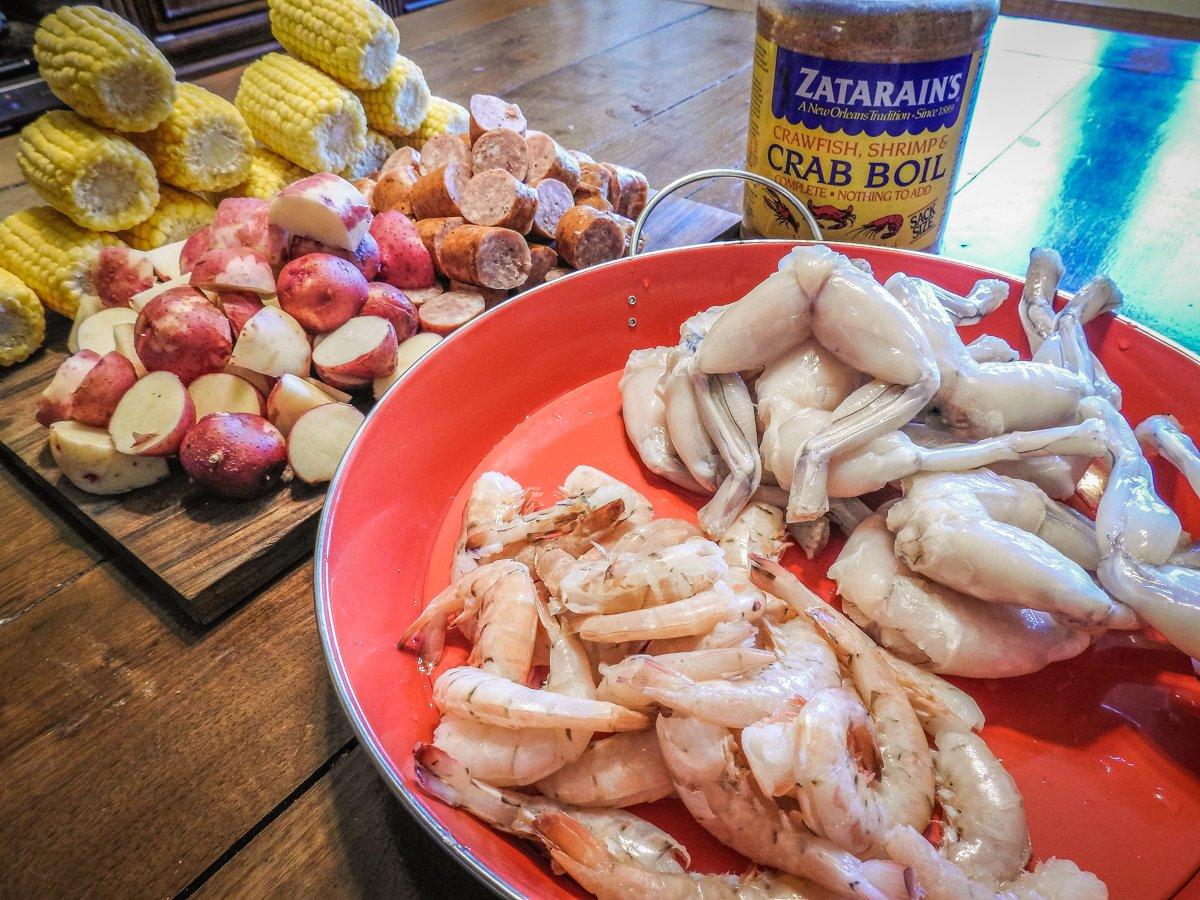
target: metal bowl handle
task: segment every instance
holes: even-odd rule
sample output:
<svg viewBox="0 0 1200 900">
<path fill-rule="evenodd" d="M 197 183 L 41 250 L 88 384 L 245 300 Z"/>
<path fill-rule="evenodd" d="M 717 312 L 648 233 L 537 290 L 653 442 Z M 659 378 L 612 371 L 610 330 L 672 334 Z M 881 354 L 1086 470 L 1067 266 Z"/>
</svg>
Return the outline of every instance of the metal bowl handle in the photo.
<svg viewBox="0 0 1200 900">
<path fill-rule="evenodd" d="M 791 192 L 765 177 L 754 173 L 733 169 L 709 169 L 686 175 L 671 182 L 658 192 L 647 204 L 637 219 L 633 229 L 628 254 L 631 258 L 637 255 L 645 223 L 652 212 L 662 199 L 683 186 L 705 179 L 730 177 L 754 182 L 764 186 L 782 196 L 803 218 L 816 241 L 822 241 L 823 237 L 819 225 L 806 206 L 797 199 Z"/>
</svg>

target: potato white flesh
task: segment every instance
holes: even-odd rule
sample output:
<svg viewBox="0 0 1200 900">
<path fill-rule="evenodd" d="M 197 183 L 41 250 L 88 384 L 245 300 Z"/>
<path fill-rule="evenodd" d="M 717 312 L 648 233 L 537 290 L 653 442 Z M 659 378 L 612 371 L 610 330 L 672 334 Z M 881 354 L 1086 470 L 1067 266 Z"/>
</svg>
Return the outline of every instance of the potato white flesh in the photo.
<svg viewBox="0 0 1200 900">
<path fill-rule="evenodd" d="M 305 236 L 329 245 L 353 252 L 370 226 L 371 218 L 370 207 L 360 191 L 348 181 L 330 173 L 319 173 L 292 183 L 279 192 L 271 201 L 269 209 L 269 221 L 292 234 Z"/>
<path fill-rule="evenodd" d="M 121 323 L 114 326 L 113 331 L 115 349 L 130 361 L 138 378 L 145 376 L 148 372 L 136 354 L 133 323 Z"/>
<path fill-rule="evenodd" d="M 314 484 L 331 480 L 354 435 L 365 419 L 362 413 L 348 404 L 330 403 L 312 409 L 300 416 L 293 425 L 288 440 L 289 462 L 296 476 L 307 483 Z"/>
<path fill-rule="evenodd" d="M 156 296 L 174 288 L 188 286 L 190 282 L 190 275 L 185 273 L 155 285 L 133 296 L 130 301 L 130 307 L 135 313 L 140 311 Z"/>
<path fill-rule="evenodd" d="M 93 293 L 82 297 L 73 320 L 67 341 L 67 350 L 73 354 L 79 352 L 78 332 L 83 321 L 100 311 L 103 307 L 101 300 Z"/>
<path fill-rule="evenodd" d="M 265 402 L 261 393 L 246 380 L 235 375 L 221 372 L 203 375 L 197 378 L 188 385 L 188 391 L 192 398 L 195 409 L 195 415 L 197 422 L 207 414 L 215 412 L 246 413 L 263 415 L 265 408 Z"/>
<path fill-rule="evenodd" d="M 174 373 L 160 371 L 148 374 L 125 393 L 116 407 L 109 424 L 109 431 L 118 452 L 142 456 L 164 456 L 176 452 L 187 431 L 196 421 L 193 400 L 182 382 Z"/>
<path fill-rule="evenodd" d="M 352 395 L 339 389 L 325 383 L 318 378 L 310 376 L 304 380 L 320 389 L 337 402 L 347 403 L 351 401 Z"/>
<path fill-rule="evenodd" d="M 267 418 L 285 437 L 289 434 L 295 422 L 305 413 L 314 408 L 336 401 L 327 393 L 309 380 L 300 378 L 289 373 L 281 376 L 272 389 L 267 401 Z"/>
<path fill-rule="evenodd" d="M 224 371 L 229 374 L 235 375 L 247 381 L 260 391 L 264 396 L 268 395 L 272 389 L 275 382 L 274 378 L 234 365 L 226 365 Z"/>
<path fill-rule="evenodd" d="M 375 380 L 373 384 L 373 394 L 376 399 L 381 398 L 384 392 L 410 368 L 420 358 L 442 340 L 440 336 L 431 332 L 423 332 L 415 335 L 399 345 L 397 349 L 397 366 L 391 375 Z"/>
<path fill-rule="evenodd" d="M 52 456 L 65 477 L 80 490 L 97 495 L 110 495 L 119 494 L 155 483 L 169 477 L 170 471 L 166 460 L 161 457 L 135 456 L 119 453 L 108 431 L 72 421 L 61 421 L 50 426 L 49 443 Z"/>
<path fill-rule="evenodd" d="M 114 334 L 114 328 L 121 324 L 133 325 L 137 319 L 137 312 L 129 308 L 115 307 L 100 310 L 86 319 L 80 324 L 77 334 L 78 349 L 90 349 L 102 356 L 117 349 Z"/>
<path fill-rule="evenodd" d="M 271 377 L 279 377 L 287 372 L 304 378 L 310 373 L 311 349 L 308 337 L 301 325 L 290 315 L 277 307 L 266 306 L 246 322 L 237 339 L 229 363 Z"/>
<path fill-rule="evenodd" d="M 167 280 L 176 278 L 181 275 L 180 264 L 181 253 L 185 240 L 181 240 L 147 251 L 155 271 L 159 278 Z"/>
</svg>

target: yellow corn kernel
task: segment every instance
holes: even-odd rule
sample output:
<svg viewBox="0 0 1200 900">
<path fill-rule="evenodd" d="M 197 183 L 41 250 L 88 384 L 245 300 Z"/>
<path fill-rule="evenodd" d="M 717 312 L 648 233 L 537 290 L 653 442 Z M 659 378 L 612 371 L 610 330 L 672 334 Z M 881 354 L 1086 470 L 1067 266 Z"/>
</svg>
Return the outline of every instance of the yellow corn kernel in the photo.
<svg viewBox="0 0 1200 900">
<path fill-rule="evenodd" d="M 215 214 L 215 208 L 202 198 L 194 194 L 163 185 L 160 190 L 160 202 L 149 218 L 130 229 L 120 233 L 119 237 L 131 247 L 141 250 L 149 250 L 187 238 L 196 231 L 210 224 Z"/>
<path fill-rule="evenodd" d="M 363 104 L 369 125 L 383 134 L 396 136 L 409 134 L 419 129 L 429 111 L 431 99 L 431 94 L 422 71 L 414 62 L 400 55 L 384 81 L 378 88 L 356 92 Z"/>
<path fill-rule="evenodd" d="M 391 69 L 398 50 L 398 30 L 393 20 L 371 0 L 268 0 L 270 25 L 273 35 L 290 54 L 322 70 L 350 88 L 363 89 L 378 87 Z"/>
<path fill-rule="evenodd" d="M 305 63 L 279 53 L 271 53 L 253 63 L 243 72 L 235 103 L 256 138 L 274 152 L 310 172 L 337 171 L 347 166 L 365 145 L 367 126 L 362 104 L 352 92 Z"/>
<path fill-rule="evenodd" d="M 436 135 L 445 133 L 456 134 L 466 134 L 469 129 L 469 112 L 465 107 L 440 97 L 432 97 L 427 114 L 415 132 L 397 138 L 397 144 L 404 146 L 410 146 L 420 150 L 426 140 Z"/>
<path fill-rule="evenodd" d="M 232 103 L 196 85 L 184 82 L 179 84 L 176 100 L 169 115 L 158 127 L 144 134 L 133 136 L 133 141 L 152 161 L 161 180 L 177 187 L 193 191 L 224 191 L 243 181 L 247 175 L 254 138 L 241 115 Z"/>
<path fill-rule="evenodd" d="M 40 73 L 55 96 L 79 113 L 106 127 L 128 132 L 140 132 L 155 128 L 168 114 L 175 97 L 176 85 L 174 70 L 160 51 L 132 25 L 112 12 L 93 6 L 63 6 L 43 18 L 34 36 L 34 53 Z"/>
<path fill-rule="evenodd" d="M 56 110 L 44 114 L 21 130 L 17 150 L 17 161 L 26 180 L 45 201 L 83 228 L 112 231 L 127 229 L 148 217 L 158 202 L 158 185 L 153 166 L 145 154 L 125 138 L 97 127 L 73 112 Z"/>
<path fill-rule="evenodd" d="M 36 295 L 27 285 L 9 271 L 0 268 L 0 366 L 10 366 L 26 359 L 43 343 L 45 328 L 44 310 Z"/>
<path fill-rule="evenodd" d="M 289 184 L 312 173 L 258 145 L 252 153 L 248 176 L 245 181 L 226 192 L 225 196 L 243 196 L 269 199 Z"/>
<path fill-rule="evenodd" d="M 17 212 L 0 221 L 0 266 L 12 273 L 34 291 L 45 307 L 67 317 L 72 317 L 80 303 L 87 300 L 100 304 L 92 282 L 93 271 L 100 249 L 106 245 L 114 245 L 122 243 L 111 234 L 86 230 L 77 226 L 59 212 L 47 206 L 38 206 Z"/>
<path fill-rule="evenodd" d="M 396 149 L 395 144 L 388 137 L 373 130 L 368 130 L 366 145 L 363 151 L 352 161 L 351 165 L 335 173 L 350 181 L 365 177 L 374 177 L 379 171 L 385 161 Z"/>
</svg>

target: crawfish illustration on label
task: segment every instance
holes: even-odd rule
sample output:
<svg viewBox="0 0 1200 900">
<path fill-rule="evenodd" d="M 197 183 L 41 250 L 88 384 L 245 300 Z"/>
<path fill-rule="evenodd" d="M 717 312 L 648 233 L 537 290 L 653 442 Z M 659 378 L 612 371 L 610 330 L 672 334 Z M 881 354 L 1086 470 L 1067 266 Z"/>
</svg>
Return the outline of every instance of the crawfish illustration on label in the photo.
<svg viewBox="0 0 1200 900">
<path fill-rule="evenodd" d="M 984 0 L 864 5 L 858 0 L 802 0 L 790 3 L 760 2 L 748 138 L 747 166 L 800 196 L 822 227 L 844 240 L 934 250 L 940 240 L 996 4 Z M 744 230 L 754 235 L 804 238 L 805 230 L 775 192 L 751 183 L 745 193 Z M 962 32 L 949 41 L 921 40 L 946 23 Z M 837 33 L 822 34 L 822 24 L 839 23 Z"/>
</svg>

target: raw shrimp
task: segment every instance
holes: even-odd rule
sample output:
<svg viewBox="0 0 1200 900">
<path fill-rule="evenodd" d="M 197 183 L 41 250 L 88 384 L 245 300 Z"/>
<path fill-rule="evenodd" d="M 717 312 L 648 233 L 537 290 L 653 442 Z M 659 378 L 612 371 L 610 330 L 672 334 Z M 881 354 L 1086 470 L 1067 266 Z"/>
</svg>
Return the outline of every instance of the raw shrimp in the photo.
<svg viewBox="0 0 1200 900">
<path fill-rule="evenodd" d="M 909 700 L 923 728 L 929 736 L 944 730 L 964 732 L 979 731 L 984 727 L 985 721 L 982 711 L 970 695 L 936 675 L 899 658 L 885 650 L 883 656 Z"/>
<path fill-rule="evenodd" d="M 565 803 L 583 807 L 620 808 L 654 801 L 674 794 L 674 787 L 661 756 L 657 735 L 653 730 L 644 732 L 616 734 L 593 743 L 574 760 L 537 783 L 536 788 L 543 794 Z"/>
<path fill-rule="evenodd" d="M 909 421 L 932 397 L 938 388 L 939 374 L 929 343 L 917 323 L 871 276 L 854 267 L 845 257 L 821 245 L 796 248 L 781 262 L 779 270 L 725 310 L 708 331 L 695 355 L 699 370 L 711 375 L 744 371 L 767 365 L 811 337 L 856 370 L 879 380 L 851 394 L 834 412 L 832 424 L 808 440 L 797 459 L 787 517 L 789 521 L 807 521 L 827 511 L 826 479 L 829 460 Z"/>
<path fill-rule="evenodd" d="M 689 367 L 693 390 L 701 420 L 718 451 L 727 471 L 710 502 L 699 511 L 698 520 L 705 533 L 719 539 L 751 498 L 761 482 L 762 473 L 755 419 L 755 407 L 746 383 L 738 373 L 706 374 L 695 370 L 694 357 Z"/>
<path fill-rule="evenodd" d="M 895 655 L 940 673 L 983 678 L 1011 677 L 1038 671 L 1053 661 L 1074 657 L 1091 645 L 1089 635 L 1065 625 L 1049 614 L 1006 604 L 985 602 L 930 581 L 909 569 L 894 553 L 895 538 L 887 528 L 883 511 L 872 515 L 853 532 L 828 574 L 837 584 L 845 612 Z"/>
<path fill-rule="evenodd" d="M 432 746 L 418 745 L 415 750 L 415 773 L 418 784 L 426 793 L 454 807 L 463 809 L 502 831 L 529 839 L 537 839 L 532 826 L 538 816 L 548 813 L 565 812 L 582 824 L 603 843 L 606 849 L 614 858 L 658 871 L 682 873 L 688 857 L 684 848 L 669 835 L 643 819 L 622 810 L 593 810 L 567 806 L 549 798 L 499 789 L 472 777 L 460 762 Z"/>
<path fill-rule="evenodd" d="M 434 683 L 433 699 L 443 713 L 512 729 L 532 727 L 589 729 L 595 731 L 642 731 L 651 724 L 645 715 L 604 701 L 568 696 L 524 686 L 468 666 L 446 669 Z"/>
<path fill-rule="evenodd" d="M 472 621 L 474 643 L 469 662 L 490 673 L 514 681 L 525 682 L 532 660 L 537 623 L 537 589 L 528 568 L 516 560 L 499 560 L 474 568 L 434 597 L 401 637 L 400 644 L 406 647 L 419 633 L 418 650 L 422 667 L 427 671 L 439 662 L 448 617 L 456 616 L 455 624 Z"/>
<path fill-rule="evenodd" d="M 654 656 L 708 649 L 737 648 L 756 648 L 759 631 L 756 624 L 745 619 L 718 623 L 710 632 L 677 638 L 657 639 L 644 644 L 644 652 Z"/>
<path fill-rule="evenodd" d="M 719 543 L 724 553 L 725 560 L 729 567 L 748 573 L 750 568 L 749 554 L 753 553 L 776 559 L 781 556 L 788 543 L 783 510 L 762 501 L 753 501 L 745 507 L 726 531 Z"/>
<path fill-rule="evenodd" d="M 477 556 L 466 548 L 468 534 L 478 529 L 502 524 L 517 516 L 529 498 L 529 492 L 508 476 L 498 472 L 488 472 L 481 474 L 472 487 L 464 508 L 462 530 L 456 548 L 451 578 L 452 582 L 478 565 Z"/>
<path fill-rule="evenodd" d="M 642 461 L 650 471 L 689 491 L 702 493 L 704 489 L 692 476 L 678 455 L 669 435 L 665 406 L 658 392 L 659 382 L 666 375 L 669 347 L 659 347 L 646 350 L 633 350 L 629 357 L 620 383 L 622 399 L 622 414 L 627 434 Z"/>
<path fill-rule="evenodd" d="M 718 581 L 710 588 L 689 598 L 636 611 L 583 617 L 577 623 L 579 636 L 589 642 L 612 643 L 703 634 L 721 622 L 740 620 L 756 621 L 762 615 L 764 603 L 761 594 L 752 587 L 737 589 Z"/>
<path fill-rule="evenodd" d="M 1024 873 L 999 889 L 972 881 L 962 870 L 938 854 L 935 848 L 917 831 L 909 827 L 898 827 L 887 835 L 886 844 L 890 857 L 907 868 L 906 880 L 911 884 L 911 895 L 929 900 L 1060 900 L 1106 900 L 1108 893 L 1102 882 L 1092 874 L 1081 870 L 1073 862 L 1052 858 L 1038 864 L 1033 871 Z"/>
<path fill-rule="evenodd" d="M 1084 377 L 1052 365 L 1031 362 L 977 363 L 966 349 L 950 317 L 924 283 L 898 273 L 886 282 L 887 289 L 922 328 L 930 343 L 940 374 L 940 383 L 931 405 L 950 429 L 962 438 L 975 439 L 996 436 L 1017 430 L 1025 431 L 1053 427 L 1074 422 L 1079 401 L 1090 393 L 1091 385 Z"/>
<path fill-rule="evenodd" d="M 659 663 L 693 680 L 700 682 L 746 675 L 774 663 L 777 658 L 773 652 L 754 648 L 735 646 L 731 647 L 709 648 L 663 654 L 653 657 L 637 654 L 629 656 L 618 662 L 600 667 L 602 679 L 597 691 L 598 697 L 628 708 L 650 713 L 653 706 L 638 689 L 628 683 L 640 670 L 645 660 L 652 658 Z"/>
<path fill-rule="evenodd" d="M 434 733 L 433 744 L 464 764 L 472 776 L 501 787 L 530 784 L 553 773 L 574 760 L 585 751 L 592 736 L 592 731 L 578 728 L 533 728 L 514 730 L 455 716 L 445 716 Z M 566 696 L 593 699 L 596 695 L 589 659 L 578 639 L 564 630 L 539 602 L 538 614 L 549 643 L 549 674 L 543 689 Z"/>
<path fill-rule="evenodd" d="M 1019 605 L 1061 615 L 1084 626 L 1108 628 L 1136 628 L 1136 617 L 1129 608 L 1115 601 L 1094 583 L 1085 568 L 1097 563 L 1092 531 L 1033 485 L 983 470 L 965 473 L 917 475 L 904 481 L 904 497 L 887 511 L 887 526 L 896 535 L 895 552 L 910 568 L 952 589 L 983 600 Z"/>
<path fill-rule="evenodd" d="M 935 735 L 935 772 L 937 783 L 937 796 L 943 812 L 941 854 L 961 869 L 969 878 L 980 883 L 997 885 L 1017 878 L 1030 858 L 1030 838 L 1023 800 L 1014 780 L 980 737 L 970 733 L 943 731 Z"/>
<path fill-rule="evenodd" d="M 614 539 L 607 540 L 606 545 L 598 542 L 590 549 L 578 557 L 582 562 L 600 559 L 612 554 L 627 552 L 632 553 L 647 553 L 682 543 L 691 538 L 702 536 L 700 530 L 693 524 L 682 519 L 664 518 L 629 527 Z"/>
<path fill-rule="evenodd" d="M 892 898 L 908 897 L 901 868 L 886 862 L 865 862 L 808 830 L 798 813 L 780 807 L 759 789 L 731 732 L 719 725 L 684 716 L 659 717 L 657 727 L 663 757 L 675 785 L 676 792 L 695 820 L 718 840 L 756 862 L 813 881 L 843 897 Z"/>
<path fill-rule="evenodd" d="M 940 286 L 922 279 L 916 279 L 929 288 L 951 318 L 956 326 L 963 326 L 975 324 L 1001 306 L 1009 295 L 1009 288 L 1005 282 L 995 279 L 983 279 L 977 282 L 966 295 L 958 295 Z"/>
<path fill-rule="evenodd" d="M 618 552 L 593 561 L 577 561 L 563 572 L 556 572 L 547 582 L 562 604 L 573 613 L 621 613 L 686 599 L 710 588 L 728 574 L 729 569 L 722 550 L 717 544 L 703 538 L 691 538 L 679 544 L 648 552 Z"/>
</svg>

